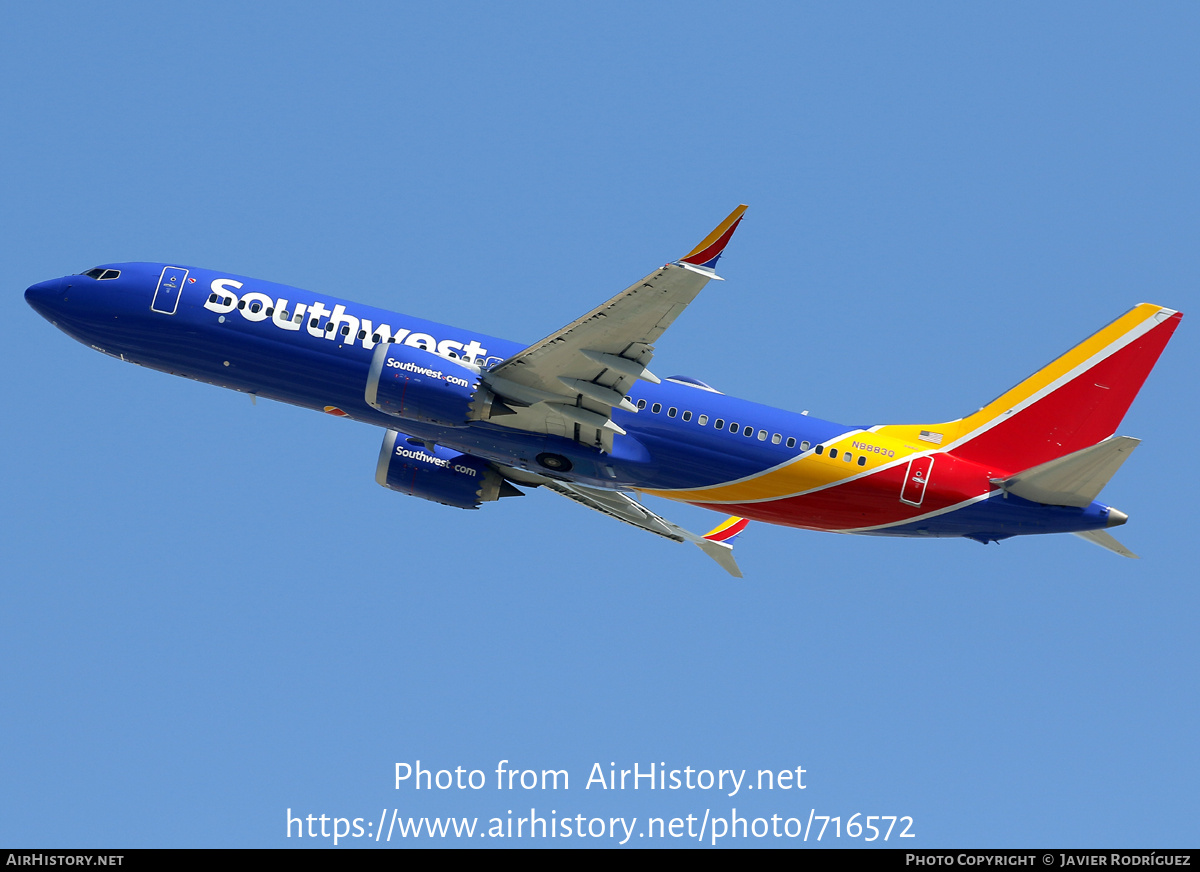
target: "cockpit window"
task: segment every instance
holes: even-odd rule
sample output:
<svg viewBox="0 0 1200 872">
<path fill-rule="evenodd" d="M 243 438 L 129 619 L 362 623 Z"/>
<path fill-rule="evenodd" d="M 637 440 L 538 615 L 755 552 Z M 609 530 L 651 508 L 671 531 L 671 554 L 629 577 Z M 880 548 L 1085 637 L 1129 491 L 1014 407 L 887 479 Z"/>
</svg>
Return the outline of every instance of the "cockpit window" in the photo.
<svg viewBox="0 0 1200 872">
<path fill-rule="evenodd" d="M 109 280 L 118 278 L 120 275 L 120 271 L 115 269 L 95 268 L 84 273 L 84 275 L 100 280 Z"/>
</svg>

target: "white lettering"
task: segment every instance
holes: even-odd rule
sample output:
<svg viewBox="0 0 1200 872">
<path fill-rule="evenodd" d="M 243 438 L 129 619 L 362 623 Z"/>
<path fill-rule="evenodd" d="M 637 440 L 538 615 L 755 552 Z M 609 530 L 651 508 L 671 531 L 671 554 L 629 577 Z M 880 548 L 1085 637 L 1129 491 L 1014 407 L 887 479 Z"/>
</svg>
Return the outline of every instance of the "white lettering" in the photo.
<svg viewBox="0 0 1200 872">
<path fill-rule="evenodd" d="M 238 305 L 243 316 L 248 320 L 254 322 L 261 322 L 268 317 L 266 309 L 274 305 L 273 299 L 260 292 L 249 292 L 243 295 Z"/>
<path fill-rule="evenodd" d="M 320 301 L 309 304 L 298 303 L 290 310 L 288 298 L 273 299 L 263 292 L 252 291 L 239 295 L 244 283 L 230 278 L 217 278 L 210 283 L 211 292 L 203 308 L 223 316 L 237 309 L 247 321 L 262 322 L 269 318 L 272 324 L 282 330 L 299 331 L 303 326 L 311 336 L 331 340 L 341 335 L 344 346 L 359 343 L 367 351 L 382 343 L 403 343 L 439 356 L 477 365 L 487 356 L 487 350 L 476 339 L 466 343 L 451 339 L 439 340 L 426 333 L 414 333 L 407 329 L 394 329 L 388 324 L 373 325 L 372 320 L 349 314 L 343 304 L 335 304 L 332 311 Z M 432 370 L 421 370 L 424 374 L 464 387 L 470 387 L 469 380 Z"/>
<path fill-rule="evenodd" d="M 373 328 L 372 320 L 363 318 L 361 321 L 361 328 L 366 334 L 362 341 L 362 346 L 366 349 L 371 349 L 378 343 L 382 342 L 386 343 L 392 336 L 392 329 L 389 325 L 383 324 Z"/>
<path fill-rule="evenodd" d="M 210 286 L 212 293 L 217 296 L 215 301 L 211 295 L 203 307 L 219 314 L 226 314 L 230 312 L 236 307 L 239 297 L 228 289 L 232 288 L 237 289 L 242 288 L 242 283 L 229 279 L 217 279 L 212 281 Z"/>
<path fill-rule="evenodd" d="M 310 335 L 318 338 L 323 337 L 325 332 L 324 325 L 320 324 L 320 321 L 323 316 L 330 314 L 330 311 L 319 301 L 309 305 L 308 316 L 307 330 Z"/>
<path fill-rule="evenodd" d="M 292 317 L 287 308 L 289 301 L 285 298 L 281 298 L 277 300 L 272 317 L 272 322 L 275 326 L 285 330 L 295 331 L 299 329 L 304 307 L 302 304 L 297 307 L 296 318 Z"/>
<path fill-rule="evenodd" d="M 590 789 L 594 782 L 599 784 L 599 786 L 605 789 L 609 787 L 602 769 L 598 762 L 594 764 L 588 780 L 585 786 L 585 790 Z"/>
<path fill-rule="evenodd" d="M 345 307 L 341 304 L 336 304 L 329 320 L 325 333 L 327 339 L 335 339 L 338 334 L 343 335 L 343 344 L 353 344 L 356 340 L 359 327 L 359 319 L 345 314 Z M 333 326 L 332 330 L 327 328 Z"/>
<path fill-rule="evenodd" d="M 480 345 L 477 341 L 473 340 L 463 347 L 463 355 L 464 359 L 471 363 L 478 364 L 481 357 L 486 357 L 488 351 Z"/>
</svg>

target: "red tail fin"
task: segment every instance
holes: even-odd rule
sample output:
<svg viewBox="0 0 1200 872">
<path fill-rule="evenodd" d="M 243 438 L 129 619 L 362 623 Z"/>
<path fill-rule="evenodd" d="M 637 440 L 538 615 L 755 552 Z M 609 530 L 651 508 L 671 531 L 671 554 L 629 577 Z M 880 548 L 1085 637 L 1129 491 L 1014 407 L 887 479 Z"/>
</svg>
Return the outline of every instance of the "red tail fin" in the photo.
<svg viewBox="0 0 1200 872">
<path fill-rule="evenodd" d="M 1150 304 L 1140 304 L 1064 355 L 968 417 L 944 424 L 887 426 L 882 431 L 925 443 L 1013 474 L 1100 442 L 1113 434 L 1183 316 L 1177 311 Z"/>
</svg>

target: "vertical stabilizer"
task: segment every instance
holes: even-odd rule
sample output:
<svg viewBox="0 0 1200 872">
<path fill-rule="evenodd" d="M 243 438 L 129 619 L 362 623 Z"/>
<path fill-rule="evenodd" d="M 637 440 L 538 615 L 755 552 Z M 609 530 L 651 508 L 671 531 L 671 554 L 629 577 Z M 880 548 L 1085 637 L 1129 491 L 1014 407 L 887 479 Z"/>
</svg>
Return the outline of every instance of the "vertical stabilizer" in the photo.
<svg viewBox="0 0 1200 872">
<path fill-rule="evenodd" d="M 889 425 L 878 429 L 883 433 L 937 448 L 1008 473 L 1020 472 L 1099 443 L 1114 433 L 1183 316 L 1173 309 L 1142 303 L 969 417 L 939 425 Z"/>
</svg>

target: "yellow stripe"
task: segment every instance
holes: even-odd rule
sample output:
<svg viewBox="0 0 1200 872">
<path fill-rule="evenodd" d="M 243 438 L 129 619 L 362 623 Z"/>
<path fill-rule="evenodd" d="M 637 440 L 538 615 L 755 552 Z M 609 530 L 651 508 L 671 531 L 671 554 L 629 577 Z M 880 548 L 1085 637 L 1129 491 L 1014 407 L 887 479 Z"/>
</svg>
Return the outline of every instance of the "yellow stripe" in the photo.
<svg viewBox="0 0 1200 872">
<path fill-rule="evenodd" d="M 685 259 L 691 257 L 701 252 L 720 238 L 737 219 L 741 217 L 748 207 L 744 204 L 739 206 L 698 245 L 681 259 Z"/>
<path fill-rule="evenodd" d="M 856 431 L 826 444 L 826 452 L 819 456 L 811 452 L 779 468 L 765 472 L 746 481 L 688 490 L 644 490 L 645 493 L 670 499 L 694 502 L 725 502 L 736 503 L 777 499 L 837 483 L 853 476 L 870 472 L 888 463 L 934 446 L 906 445 L 900 441 L 860 431 Z M 880 448 L 880 452 L 853 448 L 855 441 Z M 856 460 L 861 455 L 868 457 L 866 466 L 859 467 Z M 829 458 L 829 448 L 838 448 L 838 458 Z M 851 463 L 844 462 L 843 458 L 847 450 L 854 458 Z"/>
<path fill-rule="evenodd" d="M 712 536 L 725 530 L 737 524 L 743 519 L 737 516 L 731 516 L 704 535 L 705 538 Z"/>
</svg>

